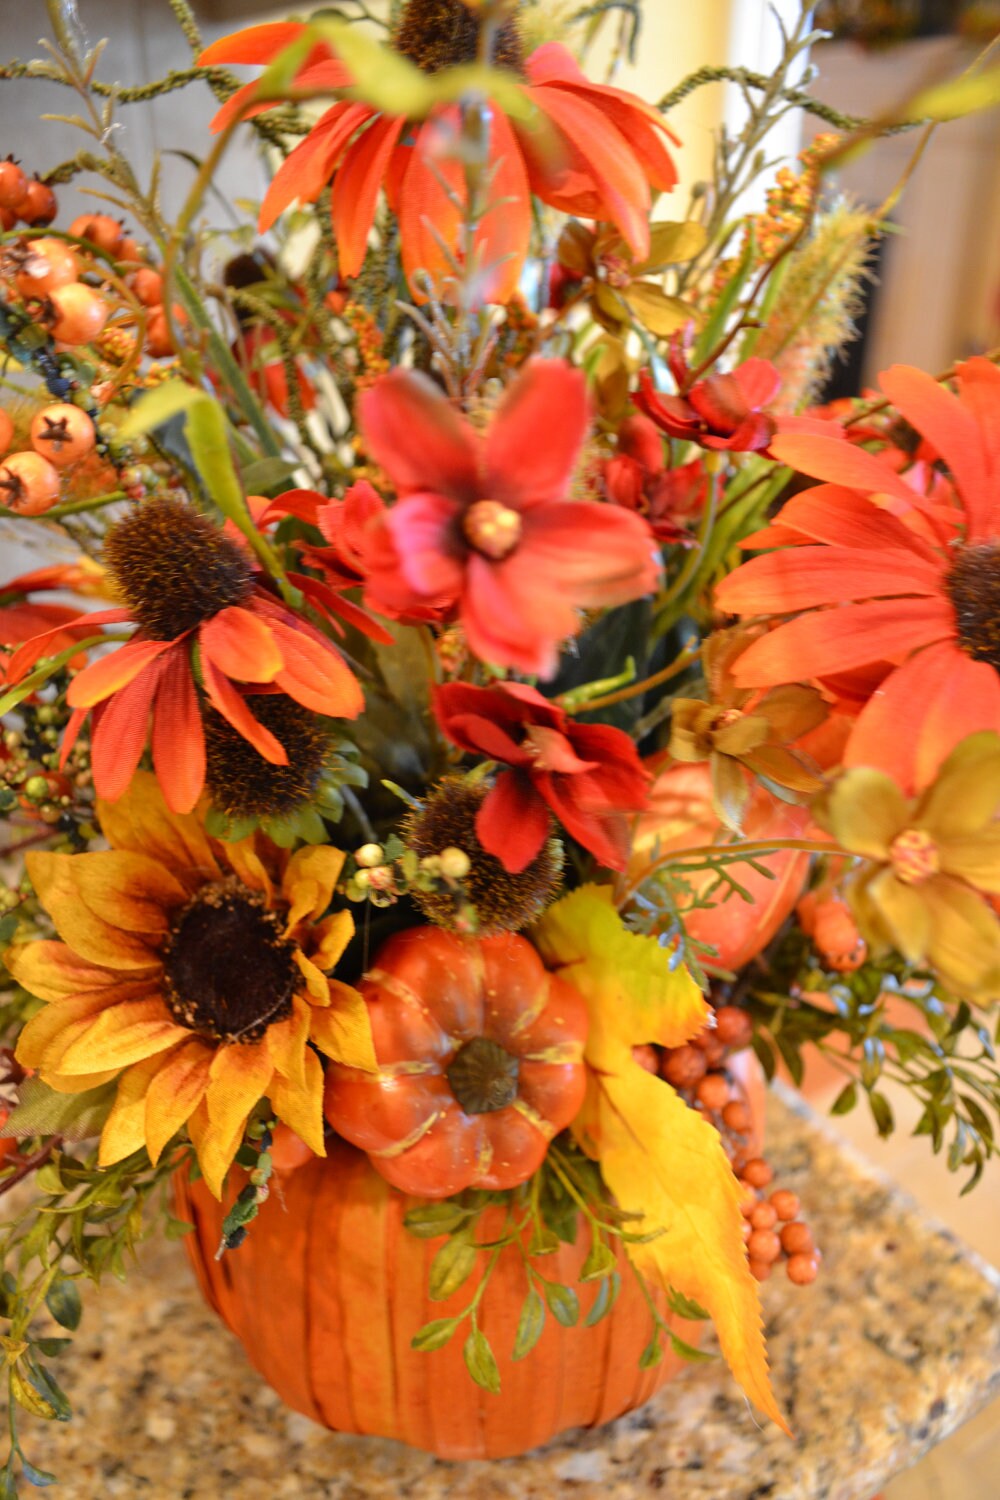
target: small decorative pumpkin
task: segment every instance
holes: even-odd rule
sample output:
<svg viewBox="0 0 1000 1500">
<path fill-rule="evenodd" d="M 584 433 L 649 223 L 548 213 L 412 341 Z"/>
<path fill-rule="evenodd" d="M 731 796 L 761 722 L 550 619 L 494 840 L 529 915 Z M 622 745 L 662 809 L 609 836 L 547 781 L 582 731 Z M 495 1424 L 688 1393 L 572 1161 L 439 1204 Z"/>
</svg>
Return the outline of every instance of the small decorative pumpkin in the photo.
<svg viewBox="0 0 1000 1500">
<path fill-rule="evenodd" d="M 389 940 L 359 987 L 368 1007 L 379 1068 L 374 1074 L 339 1065 L 327 1069 L 325 1100 L 326 1119 L 343 1138 L 367 1152 L 376 1170 L 397 1188 L 427 1198 L 448 1197 L 468 1187 L 499 1190 L 517 1186 L 539 1169 L 551 1140 L 578 1114 L 585 1092 L 584 1046 L 589 1020 L 585 1001 L 571 985 L 547 971 L 532 944 L 512 933 L 477 940 L 427 925 L 401 932 Z"/>
</svg>

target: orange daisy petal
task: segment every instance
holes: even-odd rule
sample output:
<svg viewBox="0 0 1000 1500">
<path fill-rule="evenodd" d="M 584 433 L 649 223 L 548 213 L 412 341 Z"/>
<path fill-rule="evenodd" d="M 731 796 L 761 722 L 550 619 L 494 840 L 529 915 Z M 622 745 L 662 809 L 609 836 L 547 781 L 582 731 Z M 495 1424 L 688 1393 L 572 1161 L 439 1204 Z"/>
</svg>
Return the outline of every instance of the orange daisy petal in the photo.
<svg viewBox="0 0 1000 1500">
<path fill-rule="evenodd" d="M 299 1136 L 317 1156 L 325 1156 L 323 1112 L 323 1069 L 315 1052 L 307 1048 L 304 1055 L 304 1075 L 301 1082 L 286 1080 L 276 1073 L 272 1079 L 269 1096 L 275 1114 Z"/>
<path fill-rule="evenodd" d="M 207 656 L 216 668 L 226 676 L 244 682 L 264 683 L 273 681 L 284 664 L 282 652 L 269 625 L 250 611 L 235 605 L 220 611 L 201 627 L 198 637 L 203 657 Z"/>
<path fill-rule="evenodd" d="M 331 208 L 336 234 L 339 270 L 342 278 L 352 278 L 359 274 L 365 259 L 369 234 L 374 220 L 378 197 L 393 152 L 406 123 L 405 118 L 381 116 L 375 119 L 349 147 L 334 181 Z"/>
<path fill-rule="evenodd" d="M 323 645 L 280 621 L 272 621 L 271 626 L 278 640 L 285 658 L 285 666 L 274 680 L 279 688 L 302 705 L 328 717 L 354 719 L 364 709 L 364 696 L 360 685 L 348 666 L 333 648 Z"/>
<path fill-rule="evenodd" d="M 293 957 L 305 981 L 307 993 L 315 1006 L 325 1007 L 330 1003 L 329 984 L 325 974 L 297 947 Z"/>
<path fill-rule="evenodd" d="M 178 1048 L 157 1072 L 148 1087 L 145 1102 L 145 1140 L 151 1160 L 156 1165 L 164 1148 L 176 1131 L 186 1122 L 205 1096 L 214 1049 L 211 1044 L 199 1039 L 195 1039 Z"/>
<path fill-rule="evenodd" d="M 95 714 L 92 729 L 91 759 L 95 787 L 100 797 L 113 802 L 125 792 L 137 768 L 147 742 L 151 707 L 159 689 L 165 665 L 178 653 L 172 652 L 160 656 L 106 702 L 99 717 Z"/>
<path fill-rule="evenodd" d="M 790 433 L 780 435 L 773 440 L 770 451 L 783 463 L 806 475 L 865 492 L 890 495 L 912 506 L 921 507 L 923 498 L 902 480 L 883 460 L 840 438 Z"/>
<path fill-rule="evenodd" d="M 925 560 L 908 550 L 885 548 L 877 552 L 826 546 L 804 546 L 770 553 L 751 559 L 722 581 L 716 592 L 716 601 L 725 612 L 746 615 L 790 612 L 826 604 L 839 604 L 850 599 L 906 595 L 936 595 L 941 592 L 943 564 Z"/>
<path fill-rule="evenodd" d="M 352 914 L 346 909 L 333 914 L 313 927 L 310 934 L 310 957 L 312 962 L 326 974 L 334 969 L 355 933 L 355 924 Z"/>
<path fill-rule="evenodd" d="M 262 757 L 273 764 L 284 765 L 288 763 L 287 753 L 279 740 L 253 716 L 242 696 L 237 692 L 224 674 L 219 671 L 209 657 L 203 655 L 202 662 L 205 687 L 211 702 L 216 709 L 236 731 L 254 747 Z"/>
<path fill-rule="evenodd" d="M 803 614 L 756 641 L 734 662 L 733 679 L 740 687 L 771 686 L 847 671 L 868 663 L 894 659 L 954 635 L 954 610 L 944 598 L 904 599 L 868 602 Z"/>
<path fill-rule="evenodd" d="M 74 708 L 92 707 L 125 687 L 150 666 L 161 655 L 175 645 L 175 641 L 131 641 L 110 654 L 95 661 L 72 681 L 67 692 L 67 702 Z"/>
<path fill-rule="evenodd" d="M 148 936 L 123 930 L 118 924 L 119 918 L 108 921 L 90 909 L 79 888 L 79 876 L 70 868 L 78 862 L 102 858 L 102 853 L 82 856 L 61 855 L 35 851 L 26 856 L 28 872 L 41 902 L 52 918 L 60 937 L 80 956 L 104 967 L 134 971 L 155 972 L 160 966 L 155 940 L 164 927 Z M 142 856 L 130 855 L 125 858 L 141 860 Z"/>
<path fill-rule="evenodd" d="M 197 66 L 210 67 L 222 64 L 267 64 L 300 36 L 305 29 L 305 22 L 281 21 L 257 24 L 223 36 L 204 49 L 197 58 Z"/>
<path fill-rule="evenodd" d="M 938 452 L 954 477 L 971 522 L 971 540 L 977 540 L 989 535 L 989 521 L 995 498 L 995 482 L 986 465 L 982 435 L 975 418 L 960 399 L 948 391 L 927 372 L 897 364 L 879 376 L 882 389 L 900 413 Z"/>
<path fill-rule="evenodd" d="M 193 680 L 186 653 L 174 653 L 167 661 L 156 698 L 152 735 L 153 762 L 167 805 L 172 813 L 186 815 L 194 809 L 204 787 L 206 756 L 204 732 Z"/>
<path fill-rule="evenodd" d="M 355 132 L 374 115 L 369 105 L 342 102 L 335 105 L 320 118 L 302 142 L 292 150 L 275 174 L 262 203 L 257 229 L 262 233 L 269 229 L 290 204 L 297 200 L 304 202 L 313 202 L 330 181 L 338 161 Z"/>
</svg>

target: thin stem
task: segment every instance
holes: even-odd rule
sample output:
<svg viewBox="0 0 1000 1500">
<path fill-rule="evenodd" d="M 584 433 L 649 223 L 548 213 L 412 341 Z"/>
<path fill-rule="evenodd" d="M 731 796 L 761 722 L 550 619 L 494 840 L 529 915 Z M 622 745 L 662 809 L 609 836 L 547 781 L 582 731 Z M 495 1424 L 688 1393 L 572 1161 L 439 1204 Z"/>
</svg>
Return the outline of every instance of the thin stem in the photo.
<svg viewBox="0 0 1000 1500">
<path fill-rule="evenodd" d="M 820 854 L 843 854 L 848 853 L 834 842 L 804 839 L 774 839 L 725 844 L 713 844 L 694 846 L 668 851 L 645 868 L 639 877 L 628 885 L 617 901 L 619 909 L 625 906 L 652 875 L 673 864 L 691 860 L 709 861 L 720 854 L 726 856 L 727 861 L 753 858 L 784 850 L 794 850 Z"/>
<path fill-rule="evenodd" d="M 0 1196 L 6 1194 L 19 1182 L 46 1162 L 50 1157 L 62 1144 L 62 1136 L 53 1136 L 45 1145 L 29 1157 L 22 1159 L 19 1165 L 11 1176 L 0 1182 Z"/>
<path fill-rule="evenodd" d="M 607 708 L 645 693 L 663 684 L 682 672 L 698 658 L 701 653 L 702 645 L 688 644 L 669 665 L 652 675 L 606 695 L 580 704 L 574 711 L 578 713 L 586 713 Z"/>
</svg>

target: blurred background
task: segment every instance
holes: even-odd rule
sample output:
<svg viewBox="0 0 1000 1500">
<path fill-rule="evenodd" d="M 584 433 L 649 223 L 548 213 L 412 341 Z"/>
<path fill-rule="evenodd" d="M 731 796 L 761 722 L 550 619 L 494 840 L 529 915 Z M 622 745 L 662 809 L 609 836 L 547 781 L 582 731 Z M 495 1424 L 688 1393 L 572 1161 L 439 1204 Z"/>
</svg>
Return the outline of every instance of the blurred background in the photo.
<svg viewBox="0 0 1000 1500">
<path fill-rule="evenodd" d="M 910 362 L 937 373 L 961 357 L 1000 346 L 1000 109 L 938 128 L 924 151 L 881 244 L 860 337 L 835 377 L 837 395 L 858 392 L 891 362 Z M 922 85 L 962 71 L 999 37 L 1000 0 L 820 0 L 815 17 L 831 34 L 812 48 L 813 94 L 846 114 L 869 117 L 896 105 Z M 643 30 L 635 65 L 623 67 L 616 81 L 654 101 L 705 64 L 739 66 L 769 76 L 781 51 L 776 13 L 789 25 L 800 13 L 800 0 L 645 0 Z M 838 1129 L 994 1263 L 1000 1254 L 1000 1197 L 988 1187 L 964 1200 L 942 1162 L 929 1156 L 926 1141 L 907 1138 L 912 1102 L 905 1095 L 892 1100 L 901 1128 L 889 1142 L 881 1142 L 862 1111 L 835 1122 Z M 190 66 L 191 52 L 167 0 L 78 0 L 79 16 L 91 42 L 108 37 L 99 76 L 132 85 Z M 217 104 L 206 86 L 196 85 L 177 94 L 119 111 L 120 144 L 144 181 L 158 152 L 162 162 L 164 208 L 175 211 L 209 140 L 209 122 Z M 959 1433 L 886 1491 L 887 1500 L 994 1500 L 1000 1463 L 1000 1417 L 994 1408 Z M 73 109 L 72 99 L 53 84 L 21 79 L 0 81 L 0 156 L 12 152 L 41 174 L 89 144 L 71 124 L 39 117 Z M 714 141 L 720 128 L 739 131 L 744 106 L 737 88 L 713 84 L 691 93 L 669 117 L 681 140 L 682 185 L 661 217 L 683 217 L 691 189 L 710 173 Z M 884 139 L 842 171 L 835 188 L 874 209 L 888 198 L 913 162 L 920 131 Z M 233 143 L 208 211 L 220 229 L 236 225 L 223 200 L 258 200 L 266 183 L 262 165 L 244 138 Z M 0 57 L 24 61 L 44 54 L 39 41 L 48 31 L 45 0 L 0 0 Z M 259 0 L 192 0 L 206 42 L 253 21 L 282 17 L 296 9 Z M 769 158 L 792 157 L 827 125 L 797 111 L 786 116 L 769 141 Z M 80 187 L 97 186 L 92 179 L 59 190 L 62 222 L 99 204 Z M 6 530 L 0 533 L 0 578 L 43 560 L 21 552 Z M 817 1075 L 811 1090 L 821 1109 L 840 1087 Z M 762 208 L 766 180 L 744 209 Z M 603 73 L 603 58 L 594 55 L 590 70 Z M 553 9 L 574 10 L 567 0 L 552 0 Z"/>
</svg>

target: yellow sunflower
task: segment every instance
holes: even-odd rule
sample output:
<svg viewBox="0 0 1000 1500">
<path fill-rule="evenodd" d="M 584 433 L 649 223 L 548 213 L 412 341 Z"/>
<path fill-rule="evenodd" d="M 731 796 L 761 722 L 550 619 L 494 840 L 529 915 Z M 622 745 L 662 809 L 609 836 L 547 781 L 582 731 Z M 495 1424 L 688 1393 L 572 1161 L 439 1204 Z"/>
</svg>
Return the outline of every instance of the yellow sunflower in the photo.
<svg viewBox="0 0 1000 1500">
<path fill-rule="evenodd" d="M 323 1155 L 322 1066 L 313 1046 L 342 1064 L 374 1070 L 376 1063 L 366 1007 L 355 989 L 329 976 L 354 932 L 350 912 L 327 913 L 345 855 L 330 846 L 309 846 L 290 855 L 259 835 L 230 845 L 209 837 L 198 814 L 170 814 L 154 777 L 143 772 L 119 801 L 99 805 L 100 822 L 111 849 L 76 855 L 37 852 L 28 856 L 30 878 L 62 941 L 33 940 L 8 949 L 5 962 L 23 988 L 48 1003 L 23 1028 L 17 1058 L 56 1091 L 81 1092 L 118 1076 L 117 1096 L 101 1135 L 99 1162 L 110 1166 L 145 1145 L 154 1164 L 176 1131 L 186 1125 L 206 1181 L 218 1197 L 253 1107 L 266 1095 L 275 1113 L 319 1155 Z"/>
</svg>

